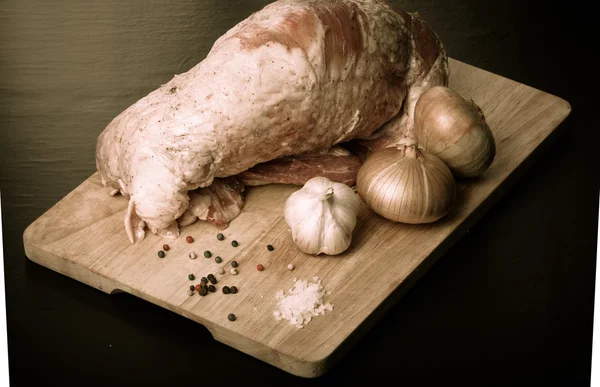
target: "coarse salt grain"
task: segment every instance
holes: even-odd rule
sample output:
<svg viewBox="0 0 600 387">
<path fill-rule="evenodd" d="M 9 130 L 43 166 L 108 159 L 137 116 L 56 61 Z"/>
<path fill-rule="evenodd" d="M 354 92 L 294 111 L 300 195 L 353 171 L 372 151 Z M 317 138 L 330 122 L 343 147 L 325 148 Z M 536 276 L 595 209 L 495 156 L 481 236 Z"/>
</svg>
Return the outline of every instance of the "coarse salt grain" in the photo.
<svg viewBox="0 0 600 387">
<path fill-rule="evenodd" d="M 300 328 L 307 324 L 311 321 L 313 316 L 323 315 L 328 311 L 333 311 L 333 305 L 329 303 L 324 303 L 323 297 L 326 293 L 317 276 L 312 278 L 317 278 L 315 283 L 308 282 L 307 280 L 298 280 L 294 279 L 294 286 L 290 288 L 286 294 L 280 289 L 275 296 L 278 301 L 277 308 L 273 313 L 276 320 L 287 319 L 290 324 Z"/>
</svg>

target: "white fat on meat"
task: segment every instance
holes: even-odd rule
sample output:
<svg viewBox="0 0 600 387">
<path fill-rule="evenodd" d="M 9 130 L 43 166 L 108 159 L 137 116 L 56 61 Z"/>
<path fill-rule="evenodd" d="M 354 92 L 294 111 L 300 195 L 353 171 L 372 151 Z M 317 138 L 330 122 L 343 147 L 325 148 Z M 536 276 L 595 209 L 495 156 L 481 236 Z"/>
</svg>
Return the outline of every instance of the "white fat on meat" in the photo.
<svg viewBox="0 0 600 387">
<path fill-rule="evenodd" d="M 225 189 L 221 196 L 236 195 L 222 186 L 206 191 L 215 181 L 237 175 L 259 164 L 294 155 L 325 152 L 335 145 L 350 141 L 376 141 L 383 137 L 387 146 L 412 124 L 413 99 L 418 98 L 424 87 L 447 83 L 447 57 L 437 37 L 415 14 L 409 14 L 379 0 L 279 0 L 268 5 L 235 26 L 217 40 L 204 60 L 142 98 L 113 119 L 98 138 L 96 146 L 96 164 L 100 177 L 112 194 L 117 190 L 130 200 L 125 221 L 126 232 L 132 243 L 143 239 L 145 226 L 153 233 L 169 237 L 177 237 L 181 226 L 202 218 L 221 227 L 240 213 L 243 202 L 240 191 L 226 206 L 214 205 L 218 190 Z M 198 199 L 198 195 L 211 197 L 214 212 L 189 209 L 191 204 L 208 203 L 207 199 Z M 384 130 L 377 130 L 395 117 L 400 124 Z M 404 103 L 407 95 L 411 96 L 408 104 Z"/>
</svg>

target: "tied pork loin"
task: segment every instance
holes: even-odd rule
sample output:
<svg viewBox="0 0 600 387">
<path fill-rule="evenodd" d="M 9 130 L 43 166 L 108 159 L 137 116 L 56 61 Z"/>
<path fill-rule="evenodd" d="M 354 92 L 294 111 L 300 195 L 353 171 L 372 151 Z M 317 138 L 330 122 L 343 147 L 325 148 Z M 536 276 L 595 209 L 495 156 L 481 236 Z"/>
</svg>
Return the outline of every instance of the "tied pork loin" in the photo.
<svg viewBox="0 0 600 387">
<path fill-rule="evenodd" d="M 414 105 L 427 88 L 448 83 L 448 59 L 438 36 L 417 15 L 405 12 L 381 0 L 280 0 L 268 5 L 233 27 L 216 41 L 205 59 L 185 73 L 178 75 L 128 108 L 112 120 L 98 138 L 96 146 L 96 162 L 99 175 L 111 194 L 120 193 L 130 200 L 124 226 L 132 244 L 144 238 L 146 226 L 155 234 L 173 238 L 179 236 L 179 228 L 202 218 L 223 228 L 242 210 L 244 185 L 279 183 L 302 184 L 317 174 L 350 185 L 354 184 L 361 159 L 345 149 L 363 152 L 377 150 L 403 141 L 412 128 Z"/>
</svg>

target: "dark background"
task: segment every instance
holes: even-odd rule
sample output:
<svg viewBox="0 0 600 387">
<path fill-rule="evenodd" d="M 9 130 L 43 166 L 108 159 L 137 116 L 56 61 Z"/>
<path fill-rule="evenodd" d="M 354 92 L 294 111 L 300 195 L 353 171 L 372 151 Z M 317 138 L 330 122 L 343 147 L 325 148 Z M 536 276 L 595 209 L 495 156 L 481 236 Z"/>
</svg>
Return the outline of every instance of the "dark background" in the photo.
<svg viewBox="0 0 600 387">
<path fill-rule="evenodd" d="M 582 2 L 503 1 L 437 0 L 394 1 L 407 11 L 417 11 L 440 35 L 451 57 L 566 99 L 572 106 L 572 113 L 560 127 L 561 136 L 461 240 L 321 379 L 300 379 L 213 340 L 206 329 L 180 316 L 127 294 L 110 296 L 29 261 L 23 253 L 22 237 L 23 229 L 94 172 L 94 141 L 111 119 L 136 100 L 203 59 L 216 38 L 269 1 L 132 0 L 82 1 L 4 0 L 0 20 L 0 167 L 10 385 L 143 385 L 148 386 L 203 385 L 339 385 L 374 384 L 386 378 L 388 384 L 485 386 L 528 385 L 589 386 L 591 366 L 595 269 L 598 230 L 599 178 L 598 62 L 596 23 Z"/>
</svg>

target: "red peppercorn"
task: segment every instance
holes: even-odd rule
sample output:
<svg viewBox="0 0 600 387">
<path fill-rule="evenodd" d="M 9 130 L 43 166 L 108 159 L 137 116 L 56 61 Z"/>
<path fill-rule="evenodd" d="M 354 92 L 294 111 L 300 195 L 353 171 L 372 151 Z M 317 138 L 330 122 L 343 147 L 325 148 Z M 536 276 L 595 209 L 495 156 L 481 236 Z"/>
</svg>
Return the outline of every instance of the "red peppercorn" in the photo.
<svg viewBox="0 0 600 387">
<path fill-rule="evenodd" d="M 258 264 L 257 266 L 257 270 L 259 271 L 263 271 L 264 270 L 264 266 L 262 264 Z"/>
<path fill-rule="evenodd" d="M 194 241 L 193 237 L 189 236 L 186 237 L 186 242 L 188 243 L 192 243 Z"/>
<path fill-rule="evenodd" d="M 164 244 L 163 246 L 163 250 L 165 251 L 169 251 L 170 248 L 168 244 Z"/>
<path fill-rule="evenodd" d="M 196 290 L 196 291 L 200 291 L 201 287 L 201 286 L 202 285 L 198 284 L 195 286 Z"/>
</svg>

